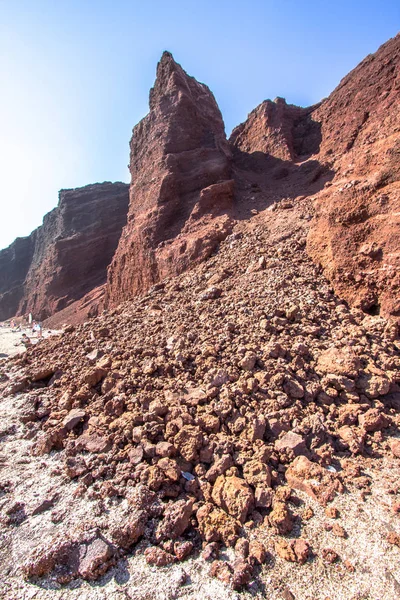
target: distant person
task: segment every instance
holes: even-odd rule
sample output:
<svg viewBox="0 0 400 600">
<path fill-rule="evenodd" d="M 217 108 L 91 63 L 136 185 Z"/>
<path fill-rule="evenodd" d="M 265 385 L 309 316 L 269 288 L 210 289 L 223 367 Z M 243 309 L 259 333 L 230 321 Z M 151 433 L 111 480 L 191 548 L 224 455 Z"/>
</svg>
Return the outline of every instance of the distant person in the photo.
<svg viewBox="0 0 400 600">
<path fill-rule="evenodd" d="M 22 340 L 21 340 L 23 344 L 26 348 L 30 347 L 32 344 L 31 340 L 30 339 L 27 335 L 28 334 L 23 333 L 22 336 Z"/>
</svg>

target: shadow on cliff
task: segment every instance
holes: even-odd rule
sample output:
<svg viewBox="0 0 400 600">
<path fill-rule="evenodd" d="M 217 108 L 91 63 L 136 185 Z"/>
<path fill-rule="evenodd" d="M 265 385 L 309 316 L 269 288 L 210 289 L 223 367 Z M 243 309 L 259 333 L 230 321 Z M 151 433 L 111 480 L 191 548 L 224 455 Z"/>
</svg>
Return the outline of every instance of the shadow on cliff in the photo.
<svg viewBox="0 0 400 600">
<path fill-rule="evenodd" d="M 233 147 L 233 171 L 236 184 L 235 199 L 235 219 L 244 220 L 251 218 L 254 210 L 261 211 L 267 208 L 275 202 L 283 200 L 293 200 L 301 196 L 309 196 L 317 193 L 334 177 L 335 173 L 328 165 L 320 163 L 317 159 L 304 157 L 303 161 L 294 162 L 277 158 L 262 152 L 248 153 Z"/>
</svg>

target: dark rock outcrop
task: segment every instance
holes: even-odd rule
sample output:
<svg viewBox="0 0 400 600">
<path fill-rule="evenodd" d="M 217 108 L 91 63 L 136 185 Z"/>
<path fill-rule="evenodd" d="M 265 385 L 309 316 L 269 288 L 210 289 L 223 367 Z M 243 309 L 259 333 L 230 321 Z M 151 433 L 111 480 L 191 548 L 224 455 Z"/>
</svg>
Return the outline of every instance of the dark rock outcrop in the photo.
<svg viewBox="0 0 400 600">
<path fill-rule="evenodd" d="M 108 274 L 108 301 L 111 305 L 133 297 L 168 276 L 176 275 L 212 253 L 218 243 L 230 232 L 231 222 L 228 215 L 233 196 L 233 183 L 230 179 L 230 150 L 226 139 L 222 117 L 214 97 L 208 87 L 186 74 L 170 53 L 165 52 L 158 66 L 156 82 L 150 93 L 150 112 L 134 129 L 131 141 L 130 170 L 132 179 L 128 220 Z"/>
<path fill-rule="evenodd" d="M 105 183 L 95 184 L 76 189 L 59 191 L 59 205 L 44 217 L 43 225 L 34 230 L 30 236 L 18 239 L 8 248 L 0 252 L 0 320 L 32 312 L 34 318 L 43 319 L 59 311 L 105 282 L 107 268 L 113 255 L 126 219 L 128 200 L 128 185 L 123 183 Z"/>
</svg>

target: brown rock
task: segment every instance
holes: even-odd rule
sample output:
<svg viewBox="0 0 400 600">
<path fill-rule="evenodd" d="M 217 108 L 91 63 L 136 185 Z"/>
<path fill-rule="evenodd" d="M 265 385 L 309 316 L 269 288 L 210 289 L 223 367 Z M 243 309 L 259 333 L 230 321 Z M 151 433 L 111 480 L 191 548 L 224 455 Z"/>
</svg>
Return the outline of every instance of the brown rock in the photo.
<svg viewBox="0 0 400 600">
<path fill-rule="evenodd" d="M 239 558 L 234 560 L 232 565 L 233 569 L 232 580 L 232 587 L 235 589 L 239 589 L 247 585 L 250 581 L 252 577 L 253 573 L 253 567 L 248 562 L 244 560 Z"/>
<path fill-rule="evenodd" d="M 212 497 L 215 503 L 243 524 L 245 522 L 248 513 L 254 505 L 254 495 L 249 485 L 242 479 L 235 476 L 227 477 L 220 475 L 217 479 L 213 487 L 212 493 Z"/>
<path fill-rule="evenodd" d="M 296 456 L 302 455 L 309 456 L 309 452 L 304 439 L 299 435 L 293 432 L 287 432 L 280 438 L 275 442 L 275 448 L 278 452 L 282 452 L 284 453 L 288 452 L 292 453 Z"/>
<path fill-rule="evenodd" d="M 293 520 L 293 516 L 290 510 L 285 503 L 280 501 L 276 501 L 273 505 L 273 509 L 269 515 L 268 518 L 270 525 L 276 529 L 278 533 L 283 535 L 289 533 L 293 528 L 294 524 Z"/>
<path fill-rule="evenodd" d="M 319 355 L 317 362 L 317 370 L 323 374 L 331 374 L 342 375 L 353 379 L 357 378 L 361 365 L 360 361 L 354 351 L 349 348 L 343 348 L 339 349 L 335 348 L 330 348 Z"/>
<path fill-rule="evenodd" d="M 151 547 L 146 549 L 144 553 L 146 560 L 147 564 L 154 565 L 160 567 L 166 566 L 174 562 L 177 559 L 169 553 L 158 547 Z"/>
<path fill-rule="evenodd" d="M 365 433 L 354 427 L 345 426 L 338 429 L 338 433 L 340 438 L 348 447 L 350 451 L 354 454 L 362 453 L 364 449 Z"/>
<path fill-rule="evenodd" d="M 206 474 L 206 478 L 210 483 L 214 483 L 218 476 L 223 474 L 234 465 L 231 455 L 223 455 L 221 458 L 217 459 L 211 467 Z"/>
<path fill-rule="evenodd" d="M 238 557 L 245 559 L 248 557 L 249 551 L 249 543 L 247 539 L 243 538 L 239 538 L 236 543 L 235 546 L 235 555 Z"/>
<path fill-rule="evenodd" d="M 232 568 L 230 564 L 224 561 L 214 560 L 211 566 L 210 572 L 210 576 L 215 577 L 227 585 L 229 585 L 232 581 Z"/>
<path fill-rule="evenodd" d="M 189 425 L 185 425 L 175 437 L 174 440 L 174 445 L 184 459 L 190 462 L 196 460 L 199 451 L 203 443 L 203 435 L 200 428 Z"/>
<path fill-rule="evenodd" d="M 392 453 L 395 457 L 400 458 L 400 439 L 398 439 L 394 438 L 390 440 L 390 448 L 392 452 Z"/>
<path fill-rule="evenodd" d="M 256 460 L 252 460 L 246 462 L 243 466 L 243 476 L 247 483 L 255 487 L 259 486 L 261 488 L 267 488 L 271 486 L 271 473 L 270 469 L 266 464 Z"/>
<path fill-rule="evenodd" d="M 114 525 L 110 529 L 110 534 L 115 544 L 120 547 L 126 550 L 138 541 L 138 540 L 144 533 L 148 518 L 147 513 L 143 510 L 135 510 L 129 514 L 127 521 L 123 521 Z"/>
<path fill-rule="evenodd" d="M 86 414 L 84 410 L 76 409 L 72 409 L 64 419 L 63 421 L 63 425 L 67 430 L 71 430 L 79 423 L 85 418 Z"/>
<path fill-rule="evenodd" d="M 95 580 L 98 578 L 108 570 L 113 562 L 115 551 L 111 545 L 103 539 L 98 538 L 86 546 L 83 546 L 81 552 L 81 556 L 78 570 L 81 577 L 88 580 Z"/>
<path fill-rule="evenodd" d="M 126 220 L 129 199 L 128 186 L 122 183 L 108 183 L 90 185 L 80 188 L 60 191 L 58 206 L 44 217 L 43 223 L 26 238 L 18 238 L 8 248 L 0 251 L 0 271 L 3 275 L 0 284 L 0 321 L 18 315 L 24 315 L 30 312 L 38 319 L 43 320 L 83 297 L 97 287 L 105 283 L 107 267 L 112 258 Z M 88 314 L 88 307 L 81 312 Z"/>
<path fill-rule="evenodd" d="M 236 521 L 222 510 L 216 507 L 212 503 L 207 503 L 197 511 L 196 516 L 198 522 L 199 532 L 202 538 L 207 542 L 217 542 L 221 541 L 228 546 L 233 546 L 237 539 L 239 527 Z"/>
<path fill-rule="evenodd" d="M 156 532 L 156 537 L 157 541 L 168 539 L 175 539 L 181 536 L 185 531 L 189 525 L 190 520 L 193 510 L 193 501 L 191 500 L 186 501 L 182 499 L 172 503 L 165 509 L 164 517 L 158 526 Z"/>
<path fill-rule="evenodd" d="M 335 523 L 332 527 L 332 533 L 338 537 L 345 538 L 349 537 L 348 536 L 347 533 L 344 528 L 337 523 Z"/>
<path fill-rule="evenodd" d="M 258 508 L 265 508 L 265 509 L 270 507 L 272 503 L 272 490 L 263 488 L 257 487 L 255 491 L 255 507 Z"/>
<path fill-rule="evenodd" d="M 175 555 L 179 561 L 183 561 L 184 560 L 192 553 L 194 547 L 192 542 L 190 541 L 178 541 L 174 543 L 174 551 Z"/>
<path fill-rule="evenodd" d="M 335 551 L 331 549 L 326 548 L 321 550 L 323 551 L 321 552 L 323 559 L 329 563 L 333 564 L 339 560 L 339 556 Z"/>
<path fill-rule="evenodd" d="M 325 509 L 325 514 L 328 518 L 332 518 L 334 519 L 339 518 L 340 514 L 337 508 L 330 506 Z"/>
<path fill-rule="evenodd" d="M 361 428 L 368 432 L 381 430 L 389 425 L 389 419 L 377 409 L 369 409 L 366 413 L 359 415 L 359 423 Z"/>
<path fill-rule="evenodd" d="M 157 455 L 161 457 L 170 457 L 174 456 L 175 452 L 176 452 L 174 447 L 171 443 L 167 442 L 159 442 L 156 446 L 156 455 Z"/>
<path fill-rule="evenodd" d="M 216 542 L 213 542 L 206 544 L 201 554 L 202 558 L 207 561 L 218 559 L 219 553 L 219 547 L 217 543 Z"/>
<path fill-rule="evenodd" d="M 185 73 L 169 53 L 165 51 L 157 68 L 157 78 L 150 95 L 150 112 L 134 129 L 131 145 L 130 168 L 132 179 L 128 220 L 109 271 L 107 294 L 109 303 L 114 305 L 147 290 L 156 281 L 181 272 L 210 255 L 220 241 L 231 232 L 230 220 L 226 213 L 232 203 L 232 182 L 226 183 L 230 178 L 230 151 L 225 135 L 221 114 L 210 90 Z M 208 220 L 202 219 L 205 212 Z"/>
<path fill-rule="evenodd" d="M 300 490 L 306 493 L 311 497 L 324 505 L 334 497 L 336 493 L 343 491 L 343 486 L 333 473 L 312 462 L 304 456 L 299 456 L 293 462 L 286 471 L 286 479 L 288 483 L 292 488 Z"/>
<path fill-rule="evenodd" d="M 306 540 L 300 538 L 295 540 L 288 540 L 280 539 L 275 542 L 275 549 L 278 555 L 285 560 L 292 562 L 297 562 L 303 565 L 307 560 L 311 552 L 310 546 Z"/>
<path fill-rule="evenodd" d="M 267 552 L 264 545 L 260 542 L 256 540 L 252 540 L 249 545 L 249 562 L 252 564 L 257 564 L 262 565 L 266 560 L 267 556 Z"/>
</svg>

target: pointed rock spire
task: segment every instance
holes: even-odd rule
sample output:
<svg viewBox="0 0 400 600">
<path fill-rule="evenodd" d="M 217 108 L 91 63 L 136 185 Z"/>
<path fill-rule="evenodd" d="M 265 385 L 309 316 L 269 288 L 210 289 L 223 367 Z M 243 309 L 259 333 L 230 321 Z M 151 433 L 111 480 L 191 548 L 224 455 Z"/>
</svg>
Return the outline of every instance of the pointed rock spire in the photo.
<svg viewBox="0 0 400 600">
<path fill-rule="evenodd" d="M 187 74 L 169 52 L 164 52 L 158 64 L 156 81 L 150 93 L 150 112 L 133 130 L 130 159 L 131 182 L 128 221 L 109 271 L 108 286 L 108 304 L 115 304 L 143 292 L 160 279 L 181 272 L 210 253 L 215 246 L 230 230 L 230 220 L 226 213 L 232 199 L 232 183 L 226 183 L 230 180 L 231 157 L 221 114 L 214 97 L 208 87 Z M 204 223 L 200 217 L 206 212 L 219 222 L 202 230 Z M 185 241 L 186 233 L 194 237 Z M 201 192 L 211 186 L 211 191 Z"/>
</svg>

